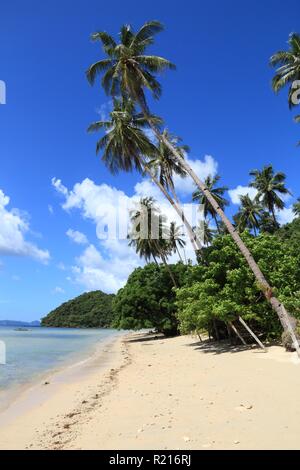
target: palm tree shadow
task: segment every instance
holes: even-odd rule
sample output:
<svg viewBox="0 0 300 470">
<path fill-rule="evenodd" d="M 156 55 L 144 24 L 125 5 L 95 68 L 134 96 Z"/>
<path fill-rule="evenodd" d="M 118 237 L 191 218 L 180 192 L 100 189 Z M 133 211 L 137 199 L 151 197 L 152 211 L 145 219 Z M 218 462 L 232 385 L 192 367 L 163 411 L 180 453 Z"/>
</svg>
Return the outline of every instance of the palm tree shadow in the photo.
<svg viewBox="0 0 300 470">
<path fill-rule="evenodd" d="M 201 342 L 199 341 L 192 343 L 186 344 L 186 346 L 192 347 L 196 350 L 207 354 L 211 354 L 218 355 L 224 353 L 236 353 L 244 351 L 252 351 L 256 353 L 263 353 L 265 352 L 254 344 L 241 345 L 243 344 L 232 345 L 226 340 L 218 342 L 209 340 L 205 340 Z"/>
</svg>

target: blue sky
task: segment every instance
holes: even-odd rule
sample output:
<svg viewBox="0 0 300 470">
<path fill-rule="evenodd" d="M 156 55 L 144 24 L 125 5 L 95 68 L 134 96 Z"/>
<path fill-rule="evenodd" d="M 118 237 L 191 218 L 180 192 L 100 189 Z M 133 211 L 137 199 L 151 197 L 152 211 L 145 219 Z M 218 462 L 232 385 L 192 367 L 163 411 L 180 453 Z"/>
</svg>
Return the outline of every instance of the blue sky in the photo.
<svg viewBox="0 0 300 470">
<path fill-rule="evenodd" d="M 99 222 L 98 203 L 109 207 L 117 193 L 131 197 L 151 188 L 139 185 L 141 178 L 136 174 L 111 176 L 95 155 L 95 137 L 86 133 L 87 125 L 109 109 L 108 99 L 99 87 L 90 88 L 84 73 L 89 64 L 102 56 L 100 47 L 89 40 L 90 33 L 102 29 L 116 35 L 122 23 L 131 23 L 136 29 L 148 19 L 158 19 L 166 25 L 166 31 L 158 37 L 153 51 L 175 62 L 178 70 L 162 76 L 163 98 L 152 106 L 154 111 L 163 116 L 170 130 L 181 136 L 191 148 L 190 159 L 197 160 L 196 167 L 199 171 L 219 171 L 224 184 L 233 189 L 240 185 L 247 187 L 249 170 L 271 162 L 276 169 L 286 172 L 288 186 L 297 198 L 300 194 L 299 183 L 300 151 L 295 144 L 300 138 L 300 127 L 292 122 L 293 113 L 288 110 L 285 92 L 275 97 L 270 86 L 272 71 L 268 65 L 270 54 L 285 47 L 290 32 L 299 30 L 299 1 L 288 0 L 283 4 L 280 0 L 247 2 L 220 0 L 209 2 L 188 0 L 180 5 L 170 1 L 139 2 L 135 0 L 108 2 L 89 0 L 61 1 L 11 0 L 1 3 L 0 30 L 1 67 L 0 79 L 5 81 L 7 88 L 7 104 L 0 106 L 1 139 L 0 208 L 0 318 L 37 319 L 62 302 L 88 289 L 116 290 L 138 262 L 133 253 L 128 256 L 125 245 L 99 243 L 95 230 Z M 182 199 L 188 202 L 192 188 L 178 182 L 178 189 Z M 1 242 L 1 225 L 7 227 L 6 238 Z M 82 232 L 86 238 L 79 240 L 74 231 Z M 238 206 L 233 204 L 229 212 L 236 211 Z M 286 211 L 281 220 L 288 218 L 290 213 Z M 289 208 L 293 200 L 286 201 Z"/>
</svg>

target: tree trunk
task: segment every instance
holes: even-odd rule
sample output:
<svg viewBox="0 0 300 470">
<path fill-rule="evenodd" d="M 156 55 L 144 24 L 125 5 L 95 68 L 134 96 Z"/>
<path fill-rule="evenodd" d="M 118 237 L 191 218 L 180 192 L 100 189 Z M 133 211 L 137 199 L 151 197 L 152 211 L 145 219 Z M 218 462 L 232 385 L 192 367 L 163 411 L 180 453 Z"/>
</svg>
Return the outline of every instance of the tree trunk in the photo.
<svg viewBox="0 0 300 470">
<path fill-rule="evenodd" d="M 177 246 L 176 244 L 176 250 L 180 260 L 184 265 L 183 260 L 178 247 Z"/>
<path fill-rule="evenodd" d="M 294 346 L 300 358 L 300 347 L 294 331 L 293 321 L 279 300 L 274 296 L 273 291 L 253 257 L 234 227 L 214 198 L 207 187 L 194 172 L 185 159 L 180 155 L 176 149 L 160 132 L 153 123 L 143 102 L 139 98 L 138 100 L 141 108 L 152 130 L 159 141 L 164 143 L 171 152 L 178 163 L 180 163 L 193 180 L 198 188 L 202 191 L 205 196 L 217 213 L 226 227 L 229 233 L 240 250 L 253 273 L 257 281 L 259 287 L 262 291 L 270 304 L 277 314 L 284 330 L 289 332 Z"/>
<path fill-rule="evenodd" d="M 214 320 L 213 318 L 213 325 L 215 332 L 217 340 L 218 341 L 220 341 L 220 338 L 218 328 L 216 322 L 215 318 Z"/>
<path fill-rule="evenodd" d="M 216 214 L 215 216 L 214 214 L 214 218 L 216 225 L 218 233 L 220 234 L 220 229 L 219 224 L 217 218 Z"/>
<path fill-rule="evenodd" d="M 275 213 L 275 212 L 273 205 L 271 211 L 275 226 L 277 229 L 279 226 L 279 225 L 276 218 Z"/>
<path fill-rule="evenodd" d="M 162 256 L 162 260 L 170 276 L 170 278 L 171 278 L 175 288 L 178 288 L 176 281 L 171 270 L 169 265 L 168 264 L 164 255 L 162 253 L 161 258 Z"/>
<path fill-rule="evenodd" d="M 240 322 L 246 329 L 255 340 L 258 344 L 264 351 L 264 352 L 268 352 L 263 344 L 251 329 L 241 317 L 239 317 L 239 320 Z"/>
<path fill-rule="evenodd" d="M 229 324 L 238 337 L 241 341 L 243 345 L 246 345 L 247 344 L 243 337 L 241 335 L 236 328 L 232 322 L 229 322 Z"/>
</svg>

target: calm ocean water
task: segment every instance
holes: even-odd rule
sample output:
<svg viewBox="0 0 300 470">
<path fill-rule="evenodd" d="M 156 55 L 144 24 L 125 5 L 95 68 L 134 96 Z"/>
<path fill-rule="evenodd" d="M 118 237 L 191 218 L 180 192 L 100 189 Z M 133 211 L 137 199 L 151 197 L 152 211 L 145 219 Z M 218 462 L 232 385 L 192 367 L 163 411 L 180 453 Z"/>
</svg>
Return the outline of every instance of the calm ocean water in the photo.
<svg viewBox="0 0 300 470">
<path fill-rule="evenodd" d="M 0 340 L 4 341 L 6 345 L 6 365 L 0 365 L 0 392 L 16 385 L 21 385 L 34 380 L 34 378 L 51 370 L 59 368 L 72 361 L 81 360 L 88 357 L 93 347 L 114 337 L 120 333 L 114 330 L 78 329 L 44 328 L 30 328 L 29 331 L 16 331 L 12 328 L 8 327 L 0 327 Z"/>
</svg>

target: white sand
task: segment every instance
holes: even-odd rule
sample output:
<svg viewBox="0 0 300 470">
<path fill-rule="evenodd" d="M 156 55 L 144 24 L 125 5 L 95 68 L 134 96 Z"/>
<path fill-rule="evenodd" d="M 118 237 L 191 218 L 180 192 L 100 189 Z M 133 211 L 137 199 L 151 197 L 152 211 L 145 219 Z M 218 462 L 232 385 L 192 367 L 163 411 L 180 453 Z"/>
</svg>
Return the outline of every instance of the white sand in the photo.
<svg viewBox="0 0 300 470">
<path fill-rule="evenodd" d="M 281 347 L 272 347 L 267 354 L 258 349 L 231 349 L 211 343 L 199 344 L 196 339 L 187 336 L 174 338 L 142 341 L 142 335 L 130 335 L 132 342 L 119 339 L 106 350 L 108 370 L 92 367 L 82 375 L 75 376 L 67 381 L 50 378 L 48 386 L 40 385 L 26 394 L 7 411 L 0 416 L 0 449 L 227 449 L 300 449 L 299 421 L 300 417 L 300 367 L 292 353 L 286 353 Z"/>
</svg>

